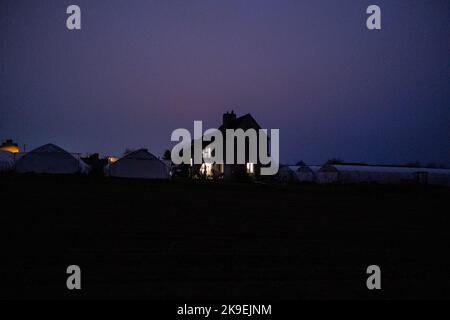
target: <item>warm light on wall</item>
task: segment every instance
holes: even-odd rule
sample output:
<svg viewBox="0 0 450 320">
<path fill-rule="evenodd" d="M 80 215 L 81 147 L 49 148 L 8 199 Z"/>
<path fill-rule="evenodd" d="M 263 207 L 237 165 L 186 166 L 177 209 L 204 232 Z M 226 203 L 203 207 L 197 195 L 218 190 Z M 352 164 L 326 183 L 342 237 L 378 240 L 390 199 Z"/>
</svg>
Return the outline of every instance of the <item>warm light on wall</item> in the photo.
<svg viewBox="0 0 450 320">
<path fill-rule="evenodd" d="M 119 160 L 119 158 L 112 156 L 110 156 L 106 159 L 108 159 L 108 163 L 110 164 L 114 163 Z"/>
<path fill-rule="evenodd" d="M 14 145 L 7 145 L 5 146 L 0 146 L 0 150 L 7 151 L 13 153 L 19 153 L 20 151 L 19 147 Z"/>
<path fill-rule="evenodd" d="M 203 175 L 209 176 L 212 176 L 213 172 L 212 171 L 212 164 L 208 163 L 204 163 L 201 165 L 200 172 Z"/>
<path fill-rule="evenodd" d="M 12 139 L 6 139 L 0 146 L 0 150 L 1 150 L 13 153 L 19 153 L 20 151 L 20 149 L 17 143 L 14 143 Z"/>
</svg>

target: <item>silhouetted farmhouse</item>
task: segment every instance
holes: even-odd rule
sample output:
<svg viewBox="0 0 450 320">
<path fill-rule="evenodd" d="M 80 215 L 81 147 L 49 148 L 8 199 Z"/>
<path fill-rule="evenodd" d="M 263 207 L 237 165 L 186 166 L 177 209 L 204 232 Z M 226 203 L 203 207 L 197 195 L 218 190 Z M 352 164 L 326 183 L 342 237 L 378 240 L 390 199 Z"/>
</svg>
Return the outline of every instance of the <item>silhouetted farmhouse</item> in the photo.
<svg viewBox="0 0 450 320">
<path fill-rule="evenodd" d="M 160 179 L 168 179 L 170 176 L 169 168 L 159 159 L 145 149 L 139 149 L 141 150 L 134 151 L 127 154 L 118 160 L 106 166 L 105 170 L 105 174 L 112 177 L 131 178 Z"/>
<path fill-rule="evenodd" d="M 237 117 L 234 111 L 223 113 L 223 118 L 222 125 L 217 129 L 222 133 L 223 139 L 223 154 L 224 164 L 211 163 L 213 164 L 204 163 L 200 165 L 192 165 L 192 171 L 193 175 L 214 178 L 221 178 L 230 179 L 246 177 L 258 177 L 260 173 L 261 164 L 258 153 L 258 159 L 255 163 L 249 162 L 249 143 L 247 138 L 245 142 L 245 164 L 237 164 L 237 159 L 236 144 L 235 142 L 234 164 L 229 164 L 225 163 L 226 155 L 226 129 L 241 129 L 245 131 L 249 129 L 254 129 L 258 133 L 260 126 L 250 113 L 240 117 Z M 213 154 L 214 156 L 214 150 L 208 147 L 211 143 L 211 141 L 203 141 L 203 155 L 206 156 Z M 259 137 L 257 134 L 257 143 L 259 147 Z"/>
</svg>

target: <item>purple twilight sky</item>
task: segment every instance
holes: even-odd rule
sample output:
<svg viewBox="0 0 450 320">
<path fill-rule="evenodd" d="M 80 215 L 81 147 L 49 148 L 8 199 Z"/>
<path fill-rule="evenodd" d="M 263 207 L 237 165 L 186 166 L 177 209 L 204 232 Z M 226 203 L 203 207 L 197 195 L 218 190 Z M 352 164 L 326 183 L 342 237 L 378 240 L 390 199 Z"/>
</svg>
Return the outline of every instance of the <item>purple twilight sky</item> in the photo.
<svg viewBox="0 0 450 320">
<path fill-rule="evenodd" d="M 281 161 L 291 163 L 301 160 L 317 165 L 334 156 L 349 161 L 401 164 L 412 161 L 450 163 L 450 1 L 399 0 L 393 1 L 337 0 L 136 0 L 12 1 L 1 0 L 0 8 L 0 139 L 11 138 L 30 149 L 51 141 L 72 152 L 111 154 L 119 155 L 127 148 L 145 147 L 158 156 L 171 146 L 170 137 L 172 130 L 183 127 L 193 131 L 193 120 L 203 120 L 206 127 L 219 127 L 223 112 L 232 109 L 239 115 L 250 112 L 263 128 L 280 128 Z M 69 31 L 66 27 L 66 7 L 71 4 L 80 5 L 82 12 L 82 31 Z M 372 4 L 380 5 L 382 12 L 382 31 L 369 31 L 366 27 L 366 8 Z"/>
</svg>

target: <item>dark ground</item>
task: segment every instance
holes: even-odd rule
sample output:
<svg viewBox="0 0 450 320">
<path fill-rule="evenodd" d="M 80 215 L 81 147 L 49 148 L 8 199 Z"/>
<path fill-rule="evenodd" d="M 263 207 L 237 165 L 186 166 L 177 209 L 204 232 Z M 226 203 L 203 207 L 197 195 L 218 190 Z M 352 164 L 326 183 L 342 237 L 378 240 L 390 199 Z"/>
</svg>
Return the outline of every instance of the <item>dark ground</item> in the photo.
<svg viewBox="0 0 450 320">
<path fill-rule="evenodd" d="M 419 186 L 291 186 L 178 181 L 158 182 L 131 180 L 97 179 L 86 177 L 44 177 L 9 176 L 0 178 L 0 230 L 1 234 L 0 283 L 0 298 L 62 298 L 81 297 L 94 298 L 211 299 L 225 299 L 406 298 L 450 298 L 449 213 L 450 189 Z M 366 267 L 372 264 L 380 265 L 382 272 L 382 291 L 373 292 L 366 289 Z M 66 267 L 72 264 L 80 265 L 82 272 L 82 290 L 75 292 L 66 289 Z"/>
</svg>

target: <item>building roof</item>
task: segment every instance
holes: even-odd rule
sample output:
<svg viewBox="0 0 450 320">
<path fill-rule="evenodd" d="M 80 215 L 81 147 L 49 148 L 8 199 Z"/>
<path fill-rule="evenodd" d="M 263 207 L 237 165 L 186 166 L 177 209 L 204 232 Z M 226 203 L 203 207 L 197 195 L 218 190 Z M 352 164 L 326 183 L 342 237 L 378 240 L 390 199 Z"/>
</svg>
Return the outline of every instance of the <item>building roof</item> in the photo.
<svg viewBox="0 0 450 320">
<path fill-rule="evenodd" d="M 142 148 L 144 149 L 139 149 L 135 151 L 129 153 L 125 155 L 116 161 L 115 161 L 111 163 L 106 167 L 111 167 L 119 165 L 124 160 L 136 160 L 151 161 L 155 161 L 160 163 L 164 165 L 165 167 L 165 163 L 146 149 Z"/>
<path fill-rule="evenodd" d="M 231 124 L 226 127 L 222 124 L 217 130 L 213 129 L 212 128 L 212 132 L 220 131 L 223 136 L 224 141 L 226 137 L 225 135 L 227 129 L 241 129 L 245 131 L 248 129 L 253 129 L 257 130 L 261 129 L 260 125 L 256 121 L 250 113 L 244 115 L 233 120 Z M 204 149 L 213 142 L 209 141 L 213 135 L 212 133 L 202 135 L 202 148 Z M 191 148 L 194 149 L 194 143 L 195 139 L 191 139 Z"/>
<path fill-rule="evenodd" d="M 123 159 L 127 159 L 144 160 L 156 160 L 160 161 L 159 158 L 147 151 L 149 150 L 146 149 L 141 149 L 134 151 L 127 154 L 117 161 L 117 162 Z"/>
<path fill-rule="evenodd" d="M 59 152 L 64 153 L 68 153 L 68 152 L 56 145 L 49 143 L 35 149 L 27 153 L 55 153 Z"/>
<path fill-rule="evenodd" d="M 164 179 L 169 178 L 169 169 L 164 162 L 152 154 L 146 149 L 140 149 L 135 151 L 134 151 L 127 154 L 118 160 L 110 164 L 105 167 L 105 172 L 111 176 L 120 177 L 137 178 L 160 179 Z"/>
<path fill-rule="evenodd" d="M 244 115 L 233 120 L 232 123 L 225 128 L 223 124 L 218 128 L 219 130 L 223 132 L 227 129 L 241 129 L 245 130 L 253 128 L 253 129 L 258 130 L 262 128 L 260 126 L 250 113 L 248 113 Z"/>
<path fill-rule="evenodd" d="M 16 169 L 20 172 L 52 173 L 71 173 L 76 171 L 87 172 L 89 171 L 89 166 L 77 157 L 56 145 L 49 143 L 35 149 L 21 156 L 16 163 Z"/>
<path fill-rule="evenodd" d="M 313 165 L 304 165 L 300 166 L 297 165 L 293 166 L 287 166 L 293 171 L 298 172 L 302 171 L 301 172 L 309 171 L 316 172 L 320 170 L 321 168 L 321 166 Z"/>
</svg>

